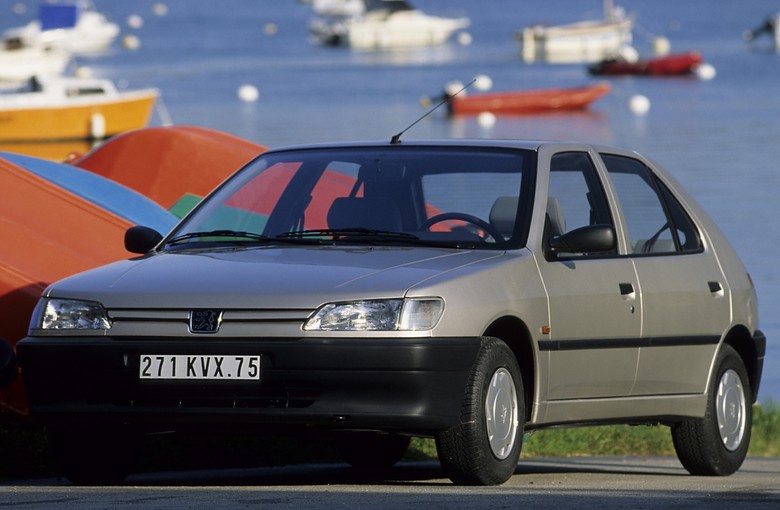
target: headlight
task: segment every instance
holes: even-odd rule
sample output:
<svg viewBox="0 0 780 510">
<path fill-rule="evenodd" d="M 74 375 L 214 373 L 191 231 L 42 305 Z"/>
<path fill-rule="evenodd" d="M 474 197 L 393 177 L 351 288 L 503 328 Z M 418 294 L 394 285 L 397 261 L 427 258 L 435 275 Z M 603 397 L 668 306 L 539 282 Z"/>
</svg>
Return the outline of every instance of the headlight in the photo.
<svg viewBox="0 0 780 510">
<path fill-rule="evenodd" d="M 332 303 L 324 305 L 305 323 L 304 329 L 308 331 L 422 331 L 431 329 L 438 323 L 443 311 L 443 301 L 439 298 L 425 298 L 423 299 L 394 299 Z"/>
<path fill-rule="evenodd" d="M 102 305 L 96 302 L 62 299 L 44 299 L 39 302 L 32 317 L 30 329 L 57 330 L 106 330 L 111 328 L 111 324 Z"/>
</svg>

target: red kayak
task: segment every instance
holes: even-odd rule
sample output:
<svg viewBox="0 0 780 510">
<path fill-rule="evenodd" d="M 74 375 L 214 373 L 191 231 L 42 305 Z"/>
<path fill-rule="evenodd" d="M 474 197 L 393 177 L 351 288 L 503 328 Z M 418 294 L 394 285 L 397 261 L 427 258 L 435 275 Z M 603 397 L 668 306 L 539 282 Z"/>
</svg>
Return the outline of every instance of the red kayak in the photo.
<svg viewBox="0 0 780 510">
<path fill-rule="evenodd" d="M 477 114 L 487 112 L 498 114 L 510 114 L 514 115 L 566 111 L 584 110 L 595 100 L 607 94 L 611 86 L 605 82 L 594 85 L 570 88 L 561 88 L 485 93 L 455 96 L 448 104 L 450 113 L 457 115 Z"/>
<path fill-rule="evenodd" d="M 633 63 L 619 60 L 608 60 L 592 65 L 588 69 L 591 74 L 598 75 L 634 75 L 657 76 L 677 76 L 691 74 L 702 62 L 702 56 L 697 52 L 689 52 L 648 59 L 644 59 Z"/>
</svg>

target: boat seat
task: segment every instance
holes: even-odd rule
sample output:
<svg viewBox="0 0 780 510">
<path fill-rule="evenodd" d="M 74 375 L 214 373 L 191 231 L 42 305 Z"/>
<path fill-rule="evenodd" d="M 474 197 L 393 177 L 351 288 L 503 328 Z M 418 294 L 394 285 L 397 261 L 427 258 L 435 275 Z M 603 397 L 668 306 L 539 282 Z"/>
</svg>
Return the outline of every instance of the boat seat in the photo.
<svg viewBox="0 0 780 510">
<path fill-rule="evenodd" d="M 376 196 L 378 197 L 343 197 L 335 199 L 328 212 L 327 218 L 328 226 L 332 229 L 355 228 L 364 228 L 396 232 L 403 230 L 400 211 L 396 203 L 387 197 Z"/>
<path fill-rule="evenodd" d="M 513 196 L 501 196 L 496 199 L 489 213 L 489 222 L 505 239 L 509 239 L 513 235 L 518 209 L 519 197 Z"/>
</svg>

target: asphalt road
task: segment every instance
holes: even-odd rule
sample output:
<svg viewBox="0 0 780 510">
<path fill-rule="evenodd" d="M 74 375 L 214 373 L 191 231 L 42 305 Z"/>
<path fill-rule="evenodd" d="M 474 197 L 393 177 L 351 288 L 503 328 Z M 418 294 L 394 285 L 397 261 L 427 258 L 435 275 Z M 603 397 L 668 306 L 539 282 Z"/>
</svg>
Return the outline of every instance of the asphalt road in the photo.
<svg viewBox="0 0 780 510">
<path fill-rule="evenodd" d="M 531 508 L 535 510 L 575 508 L 579 510 L 646 509 L 679 509 L 780 510 L 780 458 L 750 458 L 734 476 L 722 478 L 690 477 L 674 458 L 655 458 L 590 457 L 570 459 L 522 460 L 515 474 L 506 484 L 496 487 L 456 487 L 444 478 L 436 462 L 400 464 L 382 481 L 363 477 L 349 468 L 339 465 L 312 465 L 278 468 L 153 473 L 134 475 L 121 487 L 76 487 L 62 479 L 39 479 L 0 483 L 0 508 L 45 509 L 192 509 L 196 508 L 249 509 L 267 508 L 348 509 L 380 508 L 384 509 L 421 508 L 425 510 Z"/>
</svg>

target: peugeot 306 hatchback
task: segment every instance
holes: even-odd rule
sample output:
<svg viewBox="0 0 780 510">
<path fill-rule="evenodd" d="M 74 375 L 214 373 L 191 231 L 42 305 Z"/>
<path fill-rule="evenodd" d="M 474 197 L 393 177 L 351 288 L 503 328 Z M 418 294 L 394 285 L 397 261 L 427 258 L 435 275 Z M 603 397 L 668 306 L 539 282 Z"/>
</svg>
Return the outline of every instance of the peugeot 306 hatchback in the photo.
<svg viewBox="0 0 780 510">
<path fill-rule="evenodd" d="M 682 465 L 695 475 L 728 475 L 739 468 L 747 452 L 751 430 L 751 406 L 758 392 L 766 341 L 759 329 L 755 288 L 737 255 L 700 207 L 667 173 L 637 153 L 583 144 L 460 140 L 423 142 L 338 144 L 268 150 L 221 185 L 165 237 L 139 225 L 127 231 L 126 246 L 140 256 L 83 273 L 51 285 L 43 294 L 18 353 L 33 416 L 49 428 L 55 454 L 66 476 L 78 483 L 114 483 L 130 474 L 145 433 L 198 429 L 286 434 L 319 432 L 333 436 L 347 462 L 362 468 L 385 469 L 401 459 L 412 436 L 433 437 L 446 474 L 457 484 L 500 484 L 516 470 L 525 431 L 544 427 L 607 423 L 667 425 Z"/>
</svg>

